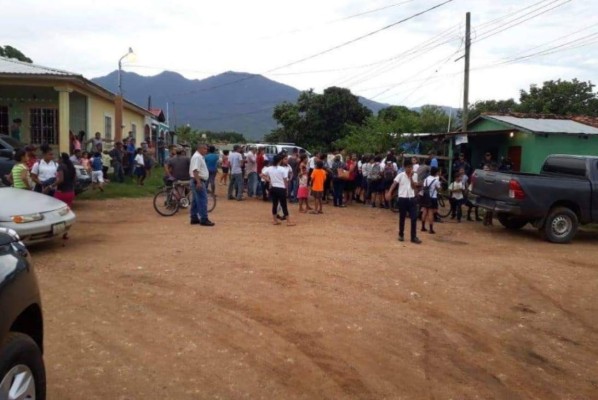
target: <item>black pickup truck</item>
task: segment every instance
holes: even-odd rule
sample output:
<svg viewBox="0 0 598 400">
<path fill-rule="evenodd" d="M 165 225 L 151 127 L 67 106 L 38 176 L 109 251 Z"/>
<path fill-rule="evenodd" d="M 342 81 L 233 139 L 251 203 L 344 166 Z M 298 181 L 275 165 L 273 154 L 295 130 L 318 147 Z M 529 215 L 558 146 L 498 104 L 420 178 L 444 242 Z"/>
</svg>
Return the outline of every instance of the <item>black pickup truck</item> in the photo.
<svg viewBox="0 0 598 400">
<path fill-rule="evenodd" d="M 472 194 L 478 197 L 474 199 L 475 204 L 487 210 L 494 212 L 500 223 L 508 229 L 517 230 L 530 223 L 537 228 L 546 240 L 556 243 L 569 243 L 577 232 L 579 225 L 598 222 L 598 156 L 551 155 L 545 161 L 540 174 L 519 173 L 513 172 L 505 173 L 480 170 L 475 171 L 472 178 Z"/>
</svg>

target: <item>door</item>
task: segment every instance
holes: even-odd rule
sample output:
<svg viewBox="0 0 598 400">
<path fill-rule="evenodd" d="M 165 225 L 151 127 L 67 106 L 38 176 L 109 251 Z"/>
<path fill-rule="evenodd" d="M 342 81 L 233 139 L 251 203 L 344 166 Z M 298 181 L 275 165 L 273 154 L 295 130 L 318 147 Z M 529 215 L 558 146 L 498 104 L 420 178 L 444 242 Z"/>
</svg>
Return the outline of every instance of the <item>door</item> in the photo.
<svg viewBox="0 0 598 400">
<path fill-rule="evenodd" d="M 508 157 L 511 161 L 512 165 L 512 170 L 518 173 L 521 169 L 521 162 L 522 150 L 521 146 L 511 146 L 508 150 Z"/>
</svg>

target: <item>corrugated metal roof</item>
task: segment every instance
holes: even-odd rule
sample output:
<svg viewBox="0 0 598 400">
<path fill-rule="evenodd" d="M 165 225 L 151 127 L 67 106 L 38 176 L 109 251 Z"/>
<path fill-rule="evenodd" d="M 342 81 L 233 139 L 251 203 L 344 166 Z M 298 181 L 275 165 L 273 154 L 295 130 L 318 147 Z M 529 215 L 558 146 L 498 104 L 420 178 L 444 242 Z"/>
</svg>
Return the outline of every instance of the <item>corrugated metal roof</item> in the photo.
<svg viewBox="0 0 598 400">
<path fill-rule="evenodd" d="M 547 119 L 525 118 L 520 118 L 512 116 L 490 115 L 483 115 L 486 117 L 513 125 L 535 133 L 554 133 L 579 134 L 598 135 L 598 128 L 583 124 L 582 123 L 567 119 Z"/>
<path fill-rule="evenodd" d="M 13 59 L 2 57 L 0 57 L 0 74 L 12 74 L 35 75 L 47 75 L 70 76 L 78 76 L 80 75 L 70 72 L 23 62 Z"/>
</svg>

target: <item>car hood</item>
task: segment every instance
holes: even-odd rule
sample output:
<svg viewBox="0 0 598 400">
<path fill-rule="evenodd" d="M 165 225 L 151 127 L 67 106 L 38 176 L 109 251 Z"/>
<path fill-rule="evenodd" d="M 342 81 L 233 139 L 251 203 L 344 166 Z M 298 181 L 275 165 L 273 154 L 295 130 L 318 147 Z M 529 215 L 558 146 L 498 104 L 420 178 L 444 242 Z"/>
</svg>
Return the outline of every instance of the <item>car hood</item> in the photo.
<svg viewBox="0 0 598 400">
<path fill-rule="evenodd" d="M 60 209 L 66 205 L 64 202 L 49 196 L 28 190 L 11 188 L 7 187 L 5 188 L 0 188 L 0 221 L 11 221 L 10 217 L 16 215 L 23 215 L 37 213 L 43 213 Z"/>
</svg>

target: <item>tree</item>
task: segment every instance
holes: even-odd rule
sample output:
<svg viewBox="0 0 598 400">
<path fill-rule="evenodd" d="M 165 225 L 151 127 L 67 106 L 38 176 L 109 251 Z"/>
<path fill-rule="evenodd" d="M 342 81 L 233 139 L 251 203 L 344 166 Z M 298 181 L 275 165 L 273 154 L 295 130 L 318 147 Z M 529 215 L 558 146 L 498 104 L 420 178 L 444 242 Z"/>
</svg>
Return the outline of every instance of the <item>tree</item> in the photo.
<svg viewBox="0 0 598 400">
<path fill-rule="evenodd" d="M 307 148 L 330 149 L 334 142 L 346 136 L 350 133 L 349 125 L 360 125 L 373 113 L 361 104 L 356 96 L 352 95 L 348 89 L 333 87 L 325 89 L 323 94 L 318 94 L 311 90 L 302 92 L 296 103 L 285 102 L 275 107 L 273 117 L 280 126 L 264 137 L 266 141 L 279 142 L 292 142 Z"/>
<path fill-rule="evenodd" d="M 176 133 L 178 138 L 178 142 L 187 144 L 194 148 L 196 147 L 198 143 L 216 144 L 225 143 L 233 143 L 235 144 L 246 143 L 246 139 L 242 134 L 235 132 L 224 132 L 202 131 L 194 129 L 189 126 L 182 126 L 177 128 Z"/>
<path fill-rule="evenodd" d="M 590 82 L 583 82 L 576 79 L 570 81 L 560 80 L 544 82 L 543 86 L 531 85 L 529 91 L 520 90 L 520 104 L 516 111 L 528 113 L 538 113 L 564 115 L 583 115 L 598 116 L 598 95 L 592 91 L 595 86 Z"/>
<path fill-rule="evenodd" d="M 448 126 L 449 122 L 449 117 L 446 113 L 443 108 L 438 106 L 432 105 L 426 105 L 421 108 L 420 115 L 420 128 L 422 132 L 431 133 L 445 133 L 450 127 Z"/>
<path fill-rule="evenodd" d="M 483 113 L 490 113 L 507 114 L 516 111 L 518 105 L 515 100 L 511 98 L 506 100 L 486 100 L 477 102 L 470 108 L 469 113 L 469 121 L 474 119 Z"/>
<path fill-rule="evenodd" d="M 3 47 L 1 45 L 0 48 L 0 56 L 10 58 L 16 59 L 23 62 L 32 63 L 33 61 L 29 58 L 25 56 L 22 52 L 11 46 L 7 45 Z"/>
</svg>

